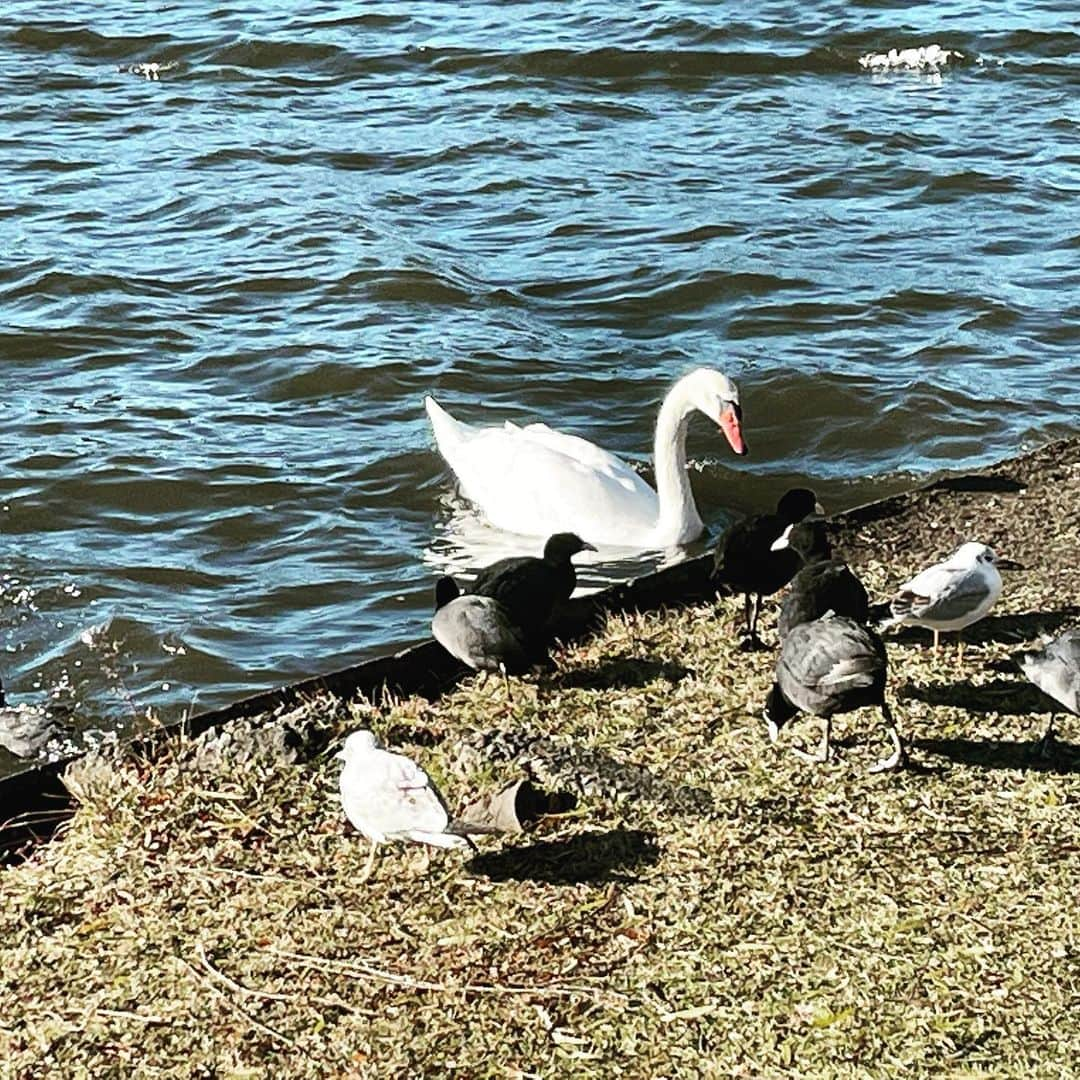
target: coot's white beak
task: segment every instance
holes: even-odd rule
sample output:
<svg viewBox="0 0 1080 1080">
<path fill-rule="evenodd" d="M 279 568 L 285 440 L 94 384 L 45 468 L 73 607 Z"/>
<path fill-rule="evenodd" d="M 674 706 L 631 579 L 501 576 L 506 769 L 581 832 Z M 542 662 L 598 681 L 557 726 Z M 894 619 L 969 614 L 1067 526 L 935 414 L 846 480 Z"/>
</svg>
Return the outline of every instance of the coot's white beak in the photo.
<svg viewBox="0 0 1080 1080">
<path fill-rule="evenodd" d="M 790 534 L 794 526 L 790 524 L 781 535 L 771 546 L 771 550 L 776 551 L 787 549 L 790 545 Z"/>
</svg>

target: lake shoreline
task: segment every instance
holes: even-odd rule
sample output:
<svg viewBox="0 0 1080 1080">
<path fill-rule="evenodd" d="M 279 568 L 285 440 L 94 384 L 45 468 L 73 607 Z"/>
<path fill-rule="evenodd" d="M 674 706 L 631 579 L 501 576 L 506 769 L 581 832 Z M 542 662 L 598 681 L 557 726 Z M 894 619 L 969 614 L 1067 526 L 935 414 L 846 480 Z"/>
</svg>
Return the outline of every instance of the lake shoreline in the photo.
<svg viewBox="0 0 1080 1080">
<path fill-rule="evenodd" d="M 78 808 L 57 837 L 0 874 L 4 969 L 0 1050 L 18 1075 L 128 1067 L 135 1074 L 402 1075 L 458 1069 L 474 1076 L 573 1070 L 828 1075 L 852 1067 L 886 1075 L 927 1075 L 958 1068 L 1004 1076 L 1065 1075 L 1080 1051 L 1080 1036 L 1059 1021 L 1079 992 L 1070 864 L 1080 845 L 1080 729 L 1066 716 L 1052 759 L 1034 752 L 1050 707 L 1010 664 L 1015 649 L 1080 620 L 1075 543 L 1080 497 L 1080 440 L 1071 440 L 850 512 L 833 522 L 838 545 L 876 598 L 963 539 L 981 539 L 1022 564 L 991 615 L 969 629 L 963 669 L 950 640 L 936 657 L 919 629 L 888 636 L 893 710 L 911 746 L 913 768 L 893 776 L 866 773 L 886 745 L 872 710 L 840 718 L 837 761 L 813 769 L 786 752 L 790 741 L 811 742 L 818 727 L 804 719 L 769 746 L 759 712 L 771 679 L 772 653 L 742 653 L 728 628 L 742 602 L 701 597 L 652 612 L 611 615 L 602 630 L 557 651 L 546 675 L 502 683 L 469 677 L 437 696 L 387 693 L 376 703 L 317 690 L 266 714 L 234 717 L 196 737 L 160 738 L 109 757 L 91 756 L 68 773 Z M 474 857 L 392 845 L 381 850 L 371 881 L 359 881 L 368 845 L 342 824 L 333 751 L 345 732 L 364 725 L 425 766 L 455 809 L 527 774 L 541 787 L 573 793 L 578 806 L 519 836 L 483 838 Z M 762 636 L 775 641 L 776 599 L 765 604 Z"/>
</svg>

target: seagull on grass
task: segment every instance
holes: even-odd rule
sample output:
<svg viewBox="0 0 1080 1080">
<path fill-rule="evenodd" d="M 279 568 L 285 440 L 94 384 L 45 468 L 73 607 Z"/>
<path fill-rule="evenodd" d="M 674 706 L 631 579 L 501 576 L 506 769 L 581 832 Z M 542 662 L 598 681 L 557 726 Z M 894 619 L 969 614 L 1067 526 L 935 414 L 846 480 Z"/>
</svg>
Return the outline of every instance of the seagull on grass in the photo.
<svg viewBox="0 0 1080 1080">
<path fill-rule="evenodd" d="M 441 795 L 425 771 L 406 756 L 385 750 L 370 730 L 360 730 L 349 735 L 337 757 L 343 760 L 340 782 L 341 801 L 346 816 L 353 826 L 372 842 L 371 852 L 361 881 L 366 881 L 371 873 L 378 844 L 396 840 L 405 840 L 440 847 L 475 847 L 467 834 L 497 832 L 493 828 L 453 821 Z"/>
<path fill-rule="evenodd" d="M 1023 672 L 1032 683 L 1055 701 L 1071 712 L 1080 714 L 1080 627 L 1065 632 L 1055 639 L 1051 640 L 1041 649 L 1017 654 L 1016 659 Z M 1039 745 L 1039 751 L 1045 757 L 1048 753 L 1054 739 L 1054 712 Z"/>
<path fill-rule="evenodd" d="M 782 726 L 801 711 L 824 718 L 825 724 L 821 749 L 814 755 L 795 747 L 795 753 L 804 760 L 819 764 L 829 759 L 831 747 L 831 722 L 833 716 L 867 706 L 878 706 L 886 725 L 894 752 L 872 767 L 871 772 L 895 769 L 907 763 L 906 751 L 885 698 L 887 663 L 884 643 L 874 631 L 850 619 L 829 612 L 820 618 L 794 627 L 784 641 L 776 665 L 774 684 L 768 696 L 763 714 L 768 727 L 770 741 L 776 742 Z"/>
<path fill-rule="evenodd" d="M 998 567 L 1016 568 L 1017 564 L 1001 560 L 989 546 L 976 542 L 968 542 L 963 544 L 946 560 L 924 570 L 901 587 L 890 602 L 890 616 L 879 625 L 879 630 L 901 624 L 930 628 L 934 635 L 934 654 L 938 652 L 940 631 L 961 630 L 983 618 L 993 606 L 1002 591 L 1002 581 Z M 962 661 L 963 641 L 959 639 L 958 662 Z"/>
</svg>

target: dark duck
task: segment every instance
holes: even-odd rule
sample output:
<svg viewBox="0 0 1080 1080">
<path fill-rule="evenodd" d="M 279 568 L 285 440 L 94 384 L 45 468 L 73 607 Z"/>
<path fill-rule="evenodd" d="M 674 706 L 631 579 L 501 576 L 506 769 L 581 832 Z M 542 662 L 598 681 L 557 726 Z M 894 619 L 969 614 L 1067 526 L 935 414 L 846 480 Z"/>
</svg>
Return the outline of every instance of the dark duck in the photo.
<svg viewBox="0 0 1080 1080">
<path fill-rule="evenodd" d="M 892 754 L 872 767 L 872 772 L 898 768 L 906 763 L 906 752 L 885 698 L 887 663 L 884 643 L 873 630 L 851 619 L 829 613 L 815 620 L 795 626 L 783 642 L 775 671 L 775 681 L 766 701 L 764 713 L 771 741 L 775 742 L 783 725 L 801 711 L 823 718 L 825 723 L 821 747 L 815 755 L 796 748 L 795 752 L 805 760 L 818 763 L 828 760 L 831 749 L 831 722 L 833 716 L 868 706 L 877 706 L 881 711 L 893 748 Z"/>
<path fill-rule="evenodd" d="M 763 596 L 771 595 L 790 582 L 800 568 L 800 558 L 790 547 L 773 551 L 773 545 L 790 526 L 821 510 L 813 491 L 802 488 L 788 490 L 779 500 L 775 513 L 750 516 L 732 525 L 722 534 L 715 550 L 713 580 L 719 592 L 743 593 L 746 637 L 744 647 L 755 648 L 763 647 L 756 629 Z"/>
<path fill-rule="evenodd" d="M 829 611 L 865 625 L 869 616 L 869 597 L 863 584 L 843 560 L 833 559 L 825 521 L 814 517 L 789 527 L 773 545 L 774 551 L 789 548 L 799 556 L 802 567 L 792 580 L 782 602 L 778 620 L 778 631 L 781 642 L 785 640 L 795 626 L 818 619 Z"/>
</svg>

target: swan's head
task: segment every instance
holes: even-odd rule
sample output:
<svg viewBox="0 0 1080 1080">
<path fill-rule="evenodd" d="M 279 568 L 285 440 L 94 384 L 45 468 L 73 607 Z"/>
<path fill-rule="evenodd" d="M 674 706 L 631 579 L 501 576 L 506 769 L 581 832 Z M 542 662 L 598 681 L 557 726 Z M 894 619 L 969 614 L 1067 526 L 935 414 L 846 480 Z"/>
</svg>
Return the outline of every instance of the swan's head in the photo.
<svg viewBox="0 0 1080 1080">
<path fill-rule="evenodd" d="M 743 438 L 741 422 L 742 418 L 738 389 L 732 381 L 721 373 L 712 369 L 702 368 L 693 372 L 681 381 L 692 405 L 718 424 L 734 452 L 741 456 L 748 452 Z"/>
<path fill-rule="evenodd" d="M 545 544 L 543 554 L 544 559 L 549 562 L 558 563 L 568 562 L 573 555 L 585 550 L 595 551 L 596 547 L 584 541 L 577 535 L 573 533 L 558 533 L 552 535 Z"/>
<path fill-rule="evenodd" d="M 382 745 L 371 730 L 359 730 L 352 733 L 346 738 L 342 750 L 335 756 L 339 759 L 343 760 L 346 764 L 378 748 Z"/>
</svg>

